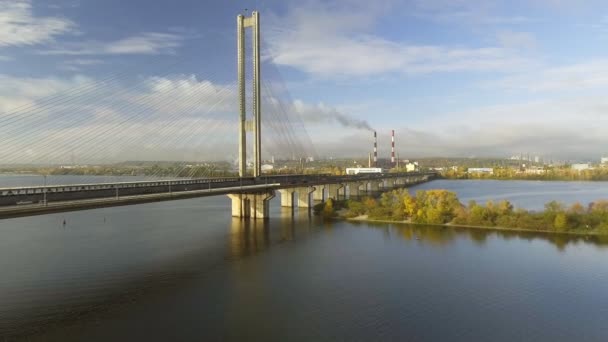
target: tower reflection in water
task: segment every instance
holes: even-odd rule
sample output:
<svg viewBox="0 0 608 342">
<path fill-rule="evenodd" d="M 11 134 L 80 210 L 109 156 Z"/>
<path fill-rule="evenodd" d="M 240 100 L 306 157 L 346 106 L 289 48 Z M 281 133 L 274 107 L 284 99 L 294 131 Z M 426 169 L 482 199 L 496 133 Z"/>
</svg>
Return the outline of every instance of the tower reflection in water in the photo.
<svg viewBox="0 0 608 342">
<path fill-rule="evenodd" d="M 295 241 L 298 236 L 301 237 L 311 232 L 312 228 L 319 225 L 319 218 L 311 217 L 307 211 L 296 211 L 293 215 L 289 212 L 282 213 L 278 216 L 263 220 L 232 218 L 230 222 L 230 233 L 228 237 L 228 258 L 232 259 L 236 259 L 257 254 L 265 251 L 273 245 L 286 242 Z"/>
<path fill-rule="evenodd" d="M 270 244 L 270 224 L 269 220 L 252 220 L 237 218 L 232 218 L 231 221 L 228 247 L 228 257 L 232 259 L 236 259 L 258 253 L 267 249 Z"/>
</svg>

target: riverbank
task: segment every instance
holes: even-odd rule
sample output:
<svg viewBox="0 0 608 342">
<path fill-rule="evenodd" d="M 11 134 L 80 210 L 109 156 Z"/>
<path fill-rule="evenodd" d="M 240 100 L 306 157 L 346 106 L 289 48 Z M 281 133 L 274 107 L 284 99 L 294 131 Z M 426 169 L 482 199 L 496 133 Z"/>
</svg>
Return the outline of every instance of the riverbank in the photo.
<svg viewBox="0 0 608 342">
<path fill-rule="evenodd" d="M 339 217 L 350 219 L 373 221 L 447 226 L 484 229 L 505 230 L 527 232 L 538 232 L 579 235 L 608 235 L 608 200 L 599 200 L 584 206 L 577 202 L 568 207 L 556 201 L 546 203 L 543 211 L 532 211 L 514 207 L 509 201 L 503 200 L 499 202 L 487 201 L 485 205 L 470 200 L 466 206 L 460 202 L 455 193 L 443 189 L 419 190 L 414 197 L 406 190 L 400 189 L 384 193 L 378 198 L 367 197 L 360 200 L 329 201 L 315 208 L 316 212 L 326 217 Z"/>
<path fill-rule="evenodd" d="M 338 216 L 336 217 L 347 221 L 358 222 L 383 223 L 402 224 L 424 226 L 450 227 L 455 228 L 476 229 L 490 231 L 502 231 L 515 232 L 536 233 L 540 233 L 550 235 L 560 235 L 583 236 L 608 236 L 608 233 L 592 232 L 575 232 L 571 231 L 567 232 L 559 232 L 538 230 L 522 228 L 514 228 L 491 226 L 467 225 L 448 223 L 441 224 L 419 223 L 413 222 L 410 220 L 403 220 L 399 221 L 395 220 L 379 219 L 371 219 L 366 215 L 362 215 L 355 217 Z"/>
<path fill-rule="evenodd" d="M 493 168 L 493 173 L 470 173 L 465 170 L 456 171 L 452 170 L 441 173 L 441 178 L 445 179 L 460 180 L 482 180 L 486 179 L 491 180 L 524 180 L 547 181 L 608 181 L 608 168 L 604 167 L 582 170 L 575 170 L 569 167 L 565 168 L 551 168 L 535 170 L 535 172 L 528 173 L 512 168 Z"/>
</svg>

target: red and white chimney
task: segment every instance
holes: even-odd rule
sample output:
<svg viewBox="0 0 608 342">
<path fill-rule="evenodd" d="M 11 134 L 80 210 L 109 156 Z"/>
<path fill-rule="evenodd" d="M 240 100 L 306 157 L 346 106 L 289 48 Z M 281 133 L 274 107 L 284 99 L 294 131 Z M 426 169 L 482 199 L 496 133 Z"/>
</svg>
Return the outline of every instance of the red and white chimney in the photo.
<svg viewBox="0 0 608 342">
<path fill-rule="evenodd" d="M 394 135 L 395 131 L 393 130 L 392 129 L 391 136 L 391 163 L 394 164 L 395 162 L 395 144 Z"/>
<path fill-rule="evenodd" d="M 375 130 L 374 132 L 374 148 L 373 153 L 374 151 L 374 157 L 373 162 L 374 160 L 374 165 L 376 168 L 377 164 L 377 134 Z"/>
</svg>

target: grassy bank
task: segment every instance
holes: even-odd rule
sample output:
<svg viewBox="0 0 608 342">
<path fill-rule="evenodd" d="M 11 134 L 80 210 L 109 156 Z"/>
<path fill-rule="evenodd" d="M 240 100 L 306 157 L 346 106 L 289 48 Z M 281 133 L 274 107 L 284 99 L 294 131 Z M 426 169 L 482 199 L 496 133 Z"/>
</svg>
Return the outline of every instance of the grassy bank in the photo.
<svg viewBox="0 0 608 342">
<path fill-rule="evenodd" d="M 398 220 L 380 219 L 371 219 L 365 215 L 363 215 L 356 217 L 348 217 L 339 215 L 335 217 L 350 221 L 359 222 L 386 223 L 391 223 L 426 226 L 448 227 L 470 229 L 476 229 L 488 231 L 496 231 L 519 232 L 531 233 L 552 234 L 556 234 L 578 236 L 608 236 L 608 233 L 596 232 L 581 232 L 573 231 L 559 232 L 520 228 L 513 228 L 494 226 L 467 225 L 448 223 L 440 224 L 418 223 L 407 220 L 397 221 Z"/>
</svg>

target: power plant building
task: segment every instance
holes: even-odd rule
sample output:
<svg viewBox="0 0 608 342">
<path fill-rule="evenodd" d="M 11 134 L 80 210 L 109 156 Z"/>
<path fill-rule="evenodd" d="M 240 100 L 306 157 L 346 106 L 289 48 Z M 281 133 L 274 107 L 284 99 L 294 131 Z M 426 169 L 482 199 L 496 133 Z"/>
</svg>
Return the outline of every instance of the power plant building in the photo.
<svg viewBox="0 0 608 342">
<path fill-rule="evenodd" d="M 362 173 L 382 173 L 382 168 L 346 168 L 346 174 L 349 175 L 356 175 Z"/>
</svg>

